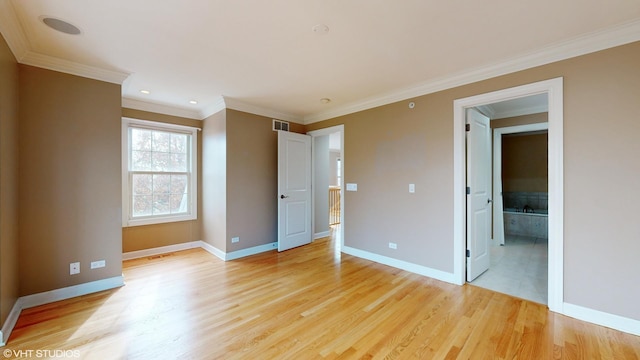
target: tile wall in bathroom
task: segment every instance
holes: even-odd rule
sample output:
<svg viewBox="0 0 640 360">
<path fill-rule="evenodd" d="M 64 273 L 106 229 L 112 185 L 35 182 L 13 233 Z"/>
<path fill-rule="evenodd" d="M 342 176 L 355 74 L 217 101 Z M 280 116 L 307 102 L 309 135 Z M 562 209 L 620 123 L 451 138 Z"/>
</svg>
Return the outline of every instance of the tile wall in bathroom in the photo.
<svg viewBox="0 0 640 360">
<path fill-rule="evenodd" d="M 525 205 L 529 205 L 531 207 L 535 210 L 548 210 L 548 192 L 503 192 L 503 204 L 504 208 L 516 208 L 521 210 Z"/>
</svg>

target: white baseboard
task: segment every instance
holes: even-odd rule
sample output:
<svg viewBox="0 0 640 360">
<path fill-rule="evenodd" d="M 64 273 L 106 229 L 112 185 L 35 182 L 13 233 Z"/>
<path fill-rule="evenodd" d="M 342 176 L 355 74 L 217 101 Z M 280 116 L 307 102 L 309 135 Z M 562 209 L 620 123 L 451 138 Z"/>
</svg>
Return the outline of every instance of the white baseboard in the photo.
<svg viewBox="0 0 640 360">
<path fill-rule="evenodd" d="M 567 316 L 575 318 L 584 321 L 611 328 L 617 330 L 635 335 L 640 337 L 640 321 L 620 316 L 591 309 L 568 303 L 563 303 L 563 314 Z"/>
<path fill-rule="evenodd" d="M 7 342 L 12 331 L 16 324 L 22 309 L 20 303 L 20 298 L 18 298 L 14 304 L 7 318 L 4 323 L 0 332 L 0 347 L 5 346 Z"/>
<path fill-rule="evenodd" d="M 1 336 L 1 341 L 0 346 L 5 346 L 8 339 L 17 321 L 22 310 L 25 309 L 58 301 L 72 298 L 88 294 L 120 287 L 124 285 L 124 278 L 122 275 L 114 277 L 103 279 L 81 284 L 25 296 L 18 298 L 2 327 Z"/>
<path fill-rule="evenodd" d="M 397 268 L 425 276 L 446 282 L 458 285 L 453 273 L 449 273 L 434 269 L 419 265 L 396 259 L 346 246 L 342 246 L 342 252 L 351 255 L 379 263 Z"/>
<path fill-rule="evenodd" d="M 314 240 L 321 238 L 327 237 L 330 236 L 330 230 L 326 230 L 328 231 L 319 232 L 314 234 Z"/>
<path fill-rule="evenodd" d="M 253 247 L 249 248 L 226 253 L 219 249 L 204 241 L 200 241 L 200 245 L 203 249 L 224 261 L 229 261 L 265 252 L 277 249 L 277 242 L 274 242 Z"/>
<path fill-rule="evenodd" d="M 265 252 L 277 249 L 277 242 L 274 242 L 266 244 L 257 246 L 250 248 L 234 251 L 226 254 L 225 261 L 233 260 Z"/>
<path fill-rule="evenodd" d="M 226 253 L 219 249 L 204 241 L 200 241 L 200 246 L 201 248 L 222 260 L 225 261 Z"/>
<path fill-rule="evenodd" d="M 201 247 L 200 241 L 193 241 L 189 242 L 171 245 L 142 250 L 127 252 L 123 253 L 123 260 L 128 260 L 163 254 L 178 251 L 186 250 Z"/>
</svg>

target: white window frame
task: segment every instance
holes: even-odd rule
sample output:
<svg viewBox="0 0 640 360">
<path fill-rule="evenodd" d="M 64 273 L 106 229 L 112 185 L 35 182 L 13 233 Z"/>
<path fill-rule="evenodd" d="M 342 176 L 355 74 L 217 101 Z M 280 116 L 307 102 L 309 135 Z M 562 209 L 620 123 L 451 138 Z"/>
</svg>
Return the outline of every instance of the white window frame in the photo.
<svg viewBox="0 0 640 360">
<path fill-rule="evenodd" d="M 128 118 L 122 118 L 122 219 L 123 227 L 127 227 L 183 221 L 193 220 L 197 219 L 198 177 L 197 166 L 198 162 L 197 153 L 197 133 L 199 129 L 194 127 Z M 152 130 L 185 133 L 191 135 L 189 159 L 190 157 L 189 170 L 190 175 L 189 190 L 189 204 L 187 213 L 175 214 L 167 214 L 137 218 L 132 218 L 131 213 L 132 204 L 130 167 L 131 153 L 130 151 L 131 145 L 129 133 L 129 129 L 134 127 Z"/>
</svg>

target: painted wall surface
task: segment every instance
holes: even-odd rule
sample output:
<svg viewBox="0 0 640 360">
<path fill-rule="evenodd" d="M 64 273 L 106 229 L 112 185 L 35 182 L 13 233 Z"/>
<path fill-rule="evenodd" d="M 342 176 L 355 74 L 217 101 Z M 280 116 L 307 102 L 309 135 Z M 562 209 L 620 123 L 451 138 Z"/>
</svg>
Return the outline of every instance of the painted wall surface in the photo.
<svg viewBox="0 0 640 360">
<path fill-rule="evenodd" d="M 527 135 L 521 134 L 503 135 L 502 140 L 502 182 L 504 192 L 548 192 L 548 137 L 546 133 L 543 134 L 533 134 Z"/>
<path fill-rule="evenodd" d="M 98 81 L 19 64 L 19 177 L 20 181 L 19 202 L 19 248 L 20 296 L 27 295 L 122 275 L 121 173 L 121 85 Z M 81 274 L 69 275 L 69 263 L 81 262 Z M 89 270 L 90 261 L 106 260 L 106 268 Z"/>
<path fill-rule="evenodd" d="M 226 144 L 227 140 L 226 131 L 226 109 L 210 116 L 203 121 L 202 144 L 202 211 L 199 216 L 201 220 L 201 232 L 202 240 L 226 253 L 226 237 L 227 231 L 226 218 L 227 208 L 226 195 L 227 179 L 226 175 L 227 153 Z"/>
<path fill-rule="evenodd" d="M 141 226 L 125 227 L 122 230 L 123 237 L 122 242 L 123 252 L 134 251 L 188 242 L 201 240 L 202 188 L 202 134 L 198 131 L 198 219 L 194 220 Z M 125 108 L 122 108 L 122 117 L 146 120 L 201 128 L 203 124 L 202 121 L 161 114 Z"/>
<path fill-rule="evenodd" d="M 637 156 L 640 151 L 640 143 L 636 138 L 640 125 L 637 119 L 640 112 L 640 42 L 626 45 L 403 101 L 309 125 L 307 131 L 343 124 L 345 128 L 345 182 L 358 183 L 358 192 L 345 192 L 345 245 L 435 269 L 452 273 L 454 260 L 453 245 L 453 100 L 558 77 L 564 77 L 564 300 L 568 303 L 640 321 L 640 309 L 637 305 L 640 288 L 633 286 L 640 269 L 636 254 L 640 253 L 640 230 L 635 211 L 640 201 L 640 193 L 631 191 L 637 184 L 640 168 Z M 408 194 L 406 185 L 411 182 L 416 183 L 416 194 Z M 398 250 L 388 249 L 387 243 L 392 240 L 398 244 Z M 406 104 L 415 101 L 416 107 L 410 110 Z"/>
<path fill-rule="evenodd" d="M 234 110 L 226 110 L 227 160 L 227 252 L 253 247 L 277 241 L 277 209 L 278 205 L 277 182 L 277 132 L 273 131 L 271 118 L 256 115 Z M 231 244 L 231 237 L 240 237 L 240 242 Z"/>
<path fill-rule="evenodd" d="M 340 158 L 341 155 L 339 151 L 330 151 L 329 160 L 329 184 L 332 186 L 340 186 L 339 181 L 337 175 L 337 163 Z"/>
<path fill-rule="evenodd" d="M 0 327 L 4 323 L 18 297 L 19 287 L 18 260 L 18 193 L 19 189 L 18 174 L 18 64 L 1 34 L 0 36 L 0 173 Z"/>
<path fill-rule="evenodd" d="M 313 148 L 314 184 L 314 234 L 322 233 L 329 231 L 329 174 L 330 170 L 329 143 L 329 135 L 319 136 L 313 138 L 314 143 Z"/>
</svg>

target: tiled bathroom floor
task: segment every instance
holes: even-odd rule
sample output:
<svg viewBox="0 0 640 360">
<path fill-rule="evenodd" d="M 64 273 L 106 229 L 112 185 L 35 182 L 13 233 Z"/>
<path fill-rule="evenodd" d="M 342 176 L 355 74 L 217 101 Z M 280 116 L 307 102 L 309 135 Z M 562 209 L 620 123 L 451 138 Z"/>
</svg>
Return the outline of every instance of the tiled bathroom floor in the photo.
<svg viewBox="0 0 640 360">
<path fill-rule="evenodd" d="M 489 269 L 470 284 L 547 305 L 548 253 L 548 239 L 520 236 L 507 236 L 505 240 L 505 246 L 496 245 L 491 247 L 491 260 Z"/>
</svg>

